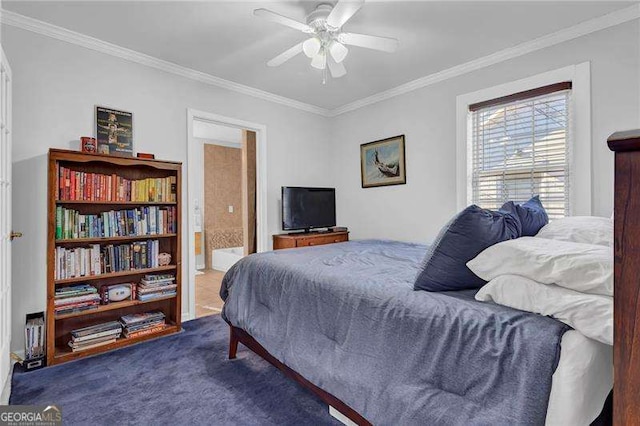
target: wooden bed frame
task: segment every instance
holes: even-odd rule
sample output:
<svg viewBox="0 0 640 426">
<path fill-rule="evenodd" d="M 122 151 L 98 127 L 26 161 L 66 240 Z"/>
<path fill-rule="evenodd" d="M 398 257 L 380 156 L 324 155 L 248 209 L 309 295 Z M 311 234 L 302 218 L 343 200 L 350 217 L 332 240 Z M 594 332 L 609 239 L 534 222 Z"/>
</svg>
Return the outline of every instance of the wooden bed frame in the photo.
<svg viewBox="0 0 640 426">
<path fill-rule="evenodd" d="M 274 357 L 250 335 L 243 329 L 230 325 L 229 359 L 235 359 L 237 353 L 238 343 L 241 343 L 255 353 L 283 372 L 288 377 L 292 379 L 305 388 L 312 392 L 324 402 L 338 411 L 359 426 L 372 426 L 372 424 L 353 409 L 336 397 L 320 388 L 309 381 L 301 375 L 278 360 Z"/>
<path fill-rule="evenodd" d="M 640 279 L 640 247 L 638 243 L 640 236 L 640 129 L 615 133 L 608 138 L 608 146 L 615 154 L 614 231 L 614 396 L 613 416 L 615 425 L 640 425 L 640 405 L 639 401 L 640 385 Z"/>
</svg>

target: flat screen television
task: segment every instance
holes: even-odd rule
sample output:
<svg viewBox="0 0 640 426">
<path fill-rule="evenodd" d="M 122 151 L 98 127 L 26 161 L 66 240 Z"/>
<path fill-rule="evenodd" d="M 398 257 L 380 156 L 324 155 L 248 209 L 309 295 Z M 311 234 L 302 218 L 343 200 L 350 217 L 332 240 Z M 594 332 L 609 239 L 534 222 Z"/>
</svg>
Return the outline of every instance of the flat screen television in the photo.
<svg viewBox="0 0 640 426">
<path fill-rule="evenodd" d="M 308 231 L 314 228 L 323 228 L 336 226 L 335 192 L 334 188 L 285 187 L 282 187 L 282 221 L 283 230 L 303 230 Z"/>
</svg>

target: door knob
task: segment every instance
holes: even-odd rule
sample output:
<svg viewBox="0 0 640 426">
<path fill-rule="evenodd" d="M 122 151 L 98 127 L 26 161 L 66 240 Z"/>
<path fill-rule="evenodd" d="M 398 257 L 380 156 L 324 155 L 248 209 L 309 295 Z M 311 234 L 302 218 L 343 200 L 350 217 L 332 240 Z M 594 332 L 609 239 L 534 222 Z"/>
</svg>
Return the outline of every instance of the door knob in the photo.
<svg viewBox="0 0 640 426">
<path fill-rule="evenodd" d="M 24 235 L 20 232 L 18 232 L 12 231 L 10 235 L 10 239 L 11 241 L 15 239 L 16 238 L 20 238 Z"/>
</svg>

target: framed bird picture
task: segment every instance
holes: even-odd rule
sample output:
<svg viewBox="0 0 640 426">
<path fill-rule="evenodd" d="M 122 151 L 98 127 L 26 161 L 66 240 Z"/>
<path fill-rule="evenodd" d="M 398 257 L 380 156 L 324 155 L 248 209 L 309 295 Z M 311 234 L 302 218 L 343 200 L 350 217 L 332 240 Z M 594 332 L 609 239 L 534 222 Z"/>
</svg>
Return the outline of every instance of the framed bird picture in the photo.
<svg viewBox="0 0 640 426">
<path fill-rule="evenodd" d="M 365 188 L 392 185 L 406 184 L 405 149 L 405 139 L 404 135 L 400 135 L 389 138 L 360 145 L 362 187 Z"/>
<path fill-rule="evenodd" d="M 133 157 L 133 132 L 132 113 L 99 106 L 95 107 L 97 148 L 98 153 L 118 156 Z"/>
</svg>

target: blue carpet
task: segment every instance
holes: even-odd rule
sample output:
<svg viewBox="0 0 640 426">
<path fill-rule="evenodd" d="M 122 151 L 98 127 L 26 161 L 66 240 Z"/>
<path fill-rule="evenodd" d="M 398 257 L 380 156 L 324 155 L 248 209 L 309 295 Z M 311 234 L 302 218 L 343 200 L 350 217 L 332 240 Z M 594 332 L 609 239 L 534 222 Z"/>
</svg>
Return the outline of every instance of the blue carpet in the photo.
<svg viewBox="0 0 640 426">
<path fill-rule="evenodd" d="M 228 325 L 217 315 L 183 323 L 183 333 L 121 349 L 105 354 L 31 372 L 25 372 L 16 367 L 12 380 L 11 404 L 57 405 L 62 411 L 64 424 L 172 424 L 303 425 L 336 425 L 341 424 L 328 415 L 328 407 L 311 393 L 283 375 L 280 371 L 240 344 L 237 360 L 227 360 Z"/>
</svg>

